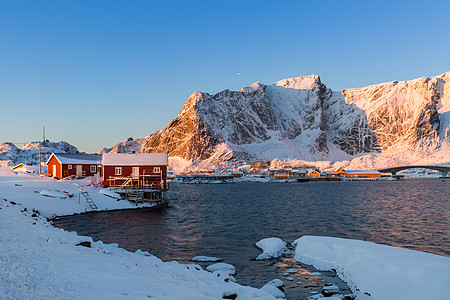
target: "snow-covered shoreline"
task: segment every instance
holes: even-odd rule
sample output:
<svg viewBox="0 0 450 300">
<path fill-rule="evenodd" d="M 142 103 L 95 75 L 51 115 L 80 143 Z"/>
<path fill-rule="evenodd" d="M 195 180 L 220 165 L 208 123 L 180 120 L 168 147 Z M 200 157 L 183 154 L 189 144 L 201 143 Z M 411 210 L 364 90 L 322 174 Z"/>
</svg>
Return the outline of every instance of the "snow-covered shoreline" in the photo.
<svg viewBox="0 0 450 300">
<path fill-rule="evenodd" d="M 46 298 L 95 299 L 138 299 L 152 297 L 156 299 L 220 299 L 225 296 L 235 295 L 237 299 L 274 299 L 279 293 L 270 286 L 260 289 L 242 286 L 234 282 L 230 274 L 218 272 L 213 273 L 205 271 L 195 264 L 185 265 L 174 262 L 164 262 L 149 253 L 138 250 L 134 253 L 118 248 L 117 244 L 105 244 L 100 241 L 95 242 L 89 237 L 79 236 L 75 233 L 55 228 L 46 220 L 53 217 L 92 211 L 83 198 L 78 204 L 77 187 L 70 181 L 61 181 L 26 173 L 16 173 L 0 167 L 0 299 L 42 299 Z M 450 299 L 450 277 L 446 271 L 450 269 L 450 258 L 431 254 L 359 241 L 320 237 L 302 237 L 296 241 L 296 259 L 302 263 L 311 264 L 319 269 L 336 269 L 340 277 L 347 281 L 358 299 L 386 299 L 391 296 L 396 299 Z M 86 186 L 100 210 L 128 209 L 137 208 L 134 204 L 116 200 L 100 193 L 92 187 Z M 273 246 L 284 247 L 284 243 L 278 239 L 268 239 L 269 243 L 260 244 L 267 258 L 283 253 L 282 249 L 273 249 Z M 43 196 L 35 191 L 48 189 L 75 194 L 72 198 L 61 199 Z M 89 180 L 76 182 L 87 185 Z"/>
<path fill-rule="evenodd" d="M 76 197 L 62 199 L 43 196 L 35 191 L 46 187 L 55 190 L 74 192 L 76 188 L 71 181 L 58 181 L 33 174 L 12 172 L 4 168 L 0 168 L 0 299 L 7 299 L 148 299 L 220 299 L 225 296 L 235 295 L 239 299 L 275 299 L 271 294 L 263 290 L 239 285 L 231 280 L 228 275 L 217 272 L 213 273 L 205 271 L 198 265 L 186 265 L 175 262 L 164 262 L 149 253 L 138 250 L 134 253 L 119 248 L 117 244 L 105 244 L 100 241 L 95 242 L 89 237 L 79 236 L 74 232 L 68 232 L 54 227 L 46 219 L 58 216 L 92 211 L 82 199 L 79 204 Z M 100 210 L 128 209 L 137 207 L 126 201 L 119 201 L 96 192 L 91 187 L 87 187 Z"/>
</svg>

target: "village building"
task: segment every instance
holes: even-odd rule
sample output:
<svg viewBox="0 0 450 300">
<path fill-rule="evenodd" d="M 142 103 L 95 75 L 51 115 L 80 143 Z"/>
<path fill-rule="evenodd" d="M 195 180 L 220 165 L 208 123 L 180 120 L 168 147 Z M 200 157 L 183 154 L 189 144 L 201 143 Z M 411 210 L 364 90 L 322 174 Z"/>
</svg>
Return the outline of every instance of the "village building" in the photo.
<svg viewBox="0 0 450 300">
<path fill-rule="evenodd" d="M 348 178 L 381 178 L 381 174 L 379 171 L 373 170 L 347 170 L 343 176 L 343 177 Z"/>
<path fill-rule="evenodd" d="M 291 168 L 286 167 L 284 168 L 271 168 L 267 171 L 269 172 L 269 177 L 276 178 L 274 179 L 279 179 L 306 178 L 308 174 L 309 173 L 305 170 L 294 170 Z"/>
<path fill-rule="evenodd" d="M 232 171 L 231 174 L 232 176 L 237 178 L 245 176 L 243 175 L 245 174 L 241 171 Z"/>
<path fill-rule="evenodd" d="M 340 167 L 340 168 L 336 170 L 336 172 L 339 177 L 348 178 L 381 178 L 381 174 L 379 171 L 375 170 L 346 170 L 342 167 Z"/>
<path fill-rule="evenodd" d="M 322 175 L 329 178 L 330 177 L 337 177 L 339 176 L 337 172 L 335 171 L 324 171 L 321 173 L 321 177 Z"/>
<path fill-rule="evenodd" d="M 98 171 L 98 167 L 101 162 L 102 156 L 97 154 L 76 154 L 56 153 L 52 153 L 46 163 L 47 167 L 47 174 L 54 177 L 59 179 L 71 176 L 83 177 L 96 175 Z"/>
<path fill-rule="evenodd" d="M 269 177 L 272 177 L 276 179 L 286 179 L 290 178 L 290 172 L 293 170 L 290 168 L 269 168 Z"/>
<path fill-rule="evenodd" d="M 10 160 L 0 160 L 0 166 L 13 166 L 13 162 Z"/>
<path fill-rule="evenodd" d="M 319 178 L 320 176 L 320 172 L 316 170 L 312 170 L 308 172 L 308 177 L 313 178 Z"/>
<path fill-rule="evenodd" d="M 291 171 L 290 176 L 291 174 L 291 178 L 307 178 L 308 174 L 307 170 L 295 170 Z"/>
<path fill-rule="evenodd" d="M 102 157 L 102 178 L 104 187 L 108 187 L 115 186 L 115 187 L 126 186 L 138 187 L 144 189 L 149 189 L 153 190 L 162 189 L 167 189 L 167 180 L 168 158 L 166 153 L 104 153 Z"/>
</svg>

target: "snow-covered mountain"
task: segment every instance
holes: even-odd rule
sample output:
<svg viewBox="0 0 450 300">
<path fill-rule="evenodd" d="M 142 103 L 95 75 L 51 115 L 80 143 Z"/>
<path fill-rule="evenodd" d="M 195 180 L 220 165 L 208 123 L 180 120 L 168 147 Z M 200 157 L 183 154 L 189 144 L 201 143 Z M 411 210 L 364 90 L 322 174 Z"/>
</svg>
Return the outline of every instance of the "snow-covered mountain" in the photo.
<svg viewBox="0 0 450 300">
<path fill-rule="evenodd" d="M 126 140 L 115 145 L 114 147 L 110 148 L 102 148 L 99 152 L 98 150 L 98 154 L 107 153 L 111 152 L 112 153 L 130 153 L 134 152 L 138 153 L 142 148 L 142 145 L 146 143 L 147 141 L 151 136 L 150 134 L 149 136 L 135 140 L 131 137 Z"/>
<path fill-rule="evenodd" d="M 434 155 L 436 163 L 449 162 L 450 158 L 445 158 L 450 138 L 450 72 L 438 76 L 399 82 L 395 81 L 366 87 L 335 92 L 325 86 L 317 75 L 306 76 L 281 80 L 272 85 L 265 85 L 258 82 L 237 91 L 225 90 L 214 95 L 197 91 L 189 97 L 178 116 L 168 125 L 151 136 L 136 141 L 125 141 L 115 146 L 115 152 L 167 152 L 170 156 L 192 161 L 204 161 L 215 163 L 231 160 L 248 161 L 282 159 L 293 159 L 309 161 L 329 161 L 348 160 L 348 164 L 358 167 L 375 167 L 386 164 L 413 163 Z M 395 162 L 395 156 L 408 154 L 405 158 Z M 376 160 L 389 157 L 388 161 Z"/>
<path fill-rule="evenodd" d="M 0 160 L 11 160 L 14 164 L 23 163 L 27 163 L 38 164 L 39 160 L 39 142 L 30 142 L 26 144 L 20 149 L 16 147 L 13 143 L 5 142 L 0 144 Z M 45 142 L 41 142 L 41 158 L 44 163 L 52 153 L 68 153 L 75 154 L 80 153 L 77 148 L 73 146 L 66 142 L 51 142 L 47 141 Z"/>
<path fill-rule="evenodd" d="M 196 92 L 187 100 L 180 113 L 169 125 L 154 134 L 142 147 L 141 152 L 168 152 L 170 156 L 176 156 L 189 160 L 199 160 L 212 159 L 216 161 L 234 158 L 241 160 L 250 160 L 298 157 L 310 160 L 324 159 L 337 154 L 341 156 L 346 154 L 339 151 L 330 151 L 324 126 L 323 107 L 323 102 L 331 96 L 332 92 L 322 83 L 317 75 L 308 76 L 281 80 L 273 85 L 267 86 L 258 82 L 238 91 L 225 90 L 214 95 Z"/>
</svg>

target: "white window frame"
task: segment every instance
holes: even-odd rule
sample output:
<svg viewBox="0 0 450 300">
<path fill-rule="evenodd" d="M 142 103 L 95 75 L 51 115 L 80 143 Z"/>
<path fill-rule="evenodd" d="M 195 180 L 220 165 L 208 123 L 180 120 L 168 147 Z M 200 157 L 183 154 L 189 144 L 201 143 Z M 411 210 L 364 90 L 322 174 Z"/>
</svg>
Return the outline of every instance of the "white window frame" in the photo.
<svg viewBox="0 0 450 300">
<path fill-rule="evenodd" d="M 97 171 L 97 166 L 95 165 L 91 165 L 90 168 L 90 172 L 92 173 L 96 173 Z"/>
<path fill-rule="evenodd" d="M 71 170 L 72 169 L 72 165 L 68 165 L 68 170 Z"/>
<path fill-rule="evenodd" d="M 115 167 L 115 175 L 117 176 L 121 176 L 122 174 L 122 167 Z"/>
<path fill-rule="evenodd" d="M 153 170 L 154 173 L 160 173 L 161 172 L 160 167 L 154 167 Z"/>
</svg>

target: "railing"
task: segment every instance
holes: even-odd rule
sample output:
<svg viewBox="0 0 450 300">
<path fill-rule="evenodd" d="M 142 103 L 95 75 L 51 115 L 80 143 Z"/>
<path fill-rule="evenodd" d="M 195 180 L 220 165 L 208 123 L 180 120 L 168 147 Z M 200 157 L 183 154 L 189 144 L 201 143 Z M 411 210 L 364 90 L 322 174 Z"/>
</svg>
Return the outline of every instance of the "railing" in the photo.
<svg viewBox="0 0 450 300">
<path fill-rule="evenodd" d="M 165 180 L 156 182 L 153 180 L 151 180 L 161 176 L 147 175 L 139 175 L 139 177 L 132 175 L 128 176 L 130 177 L 111 177 L 106 179 L 109 183 L 108 185 L 111 187 L 116 187 L 124 189 L 126 188 L 139 189 L 160 190 L 164 190 L 168 188 L 167 182 Z"/>
</svg>

